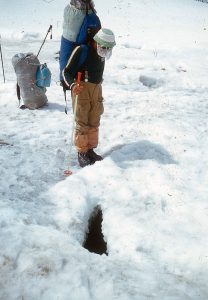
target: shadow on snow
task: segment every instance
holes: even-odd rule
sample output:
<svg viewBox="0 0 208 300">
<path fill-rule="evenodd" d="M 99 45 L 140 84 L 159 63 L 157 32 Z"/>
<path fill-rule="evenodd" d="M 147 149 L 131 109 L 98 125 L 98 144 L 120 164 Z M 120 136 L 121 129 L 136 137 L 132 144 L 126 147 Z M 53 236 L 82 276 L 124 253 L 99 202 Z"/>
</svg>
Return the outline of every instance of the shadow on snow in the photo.
<svg viewBox="0 0 208 300">
<path fill-rule="evenodd" d="M 175 161 L 171 154 L 164 148 L 161 145 L 152 143 L 148 141 L 138 141 L 140 142 L 136 142 L 128 144 L 118 145 L 114 147 L 103 155 L 105 157 L 110 155 L 113 161 L 123 167 L 129 162 L 131 161 L 144 160 L 154 160 L 161 164 L 177 164 L 177 161 Z"/>
</svg>

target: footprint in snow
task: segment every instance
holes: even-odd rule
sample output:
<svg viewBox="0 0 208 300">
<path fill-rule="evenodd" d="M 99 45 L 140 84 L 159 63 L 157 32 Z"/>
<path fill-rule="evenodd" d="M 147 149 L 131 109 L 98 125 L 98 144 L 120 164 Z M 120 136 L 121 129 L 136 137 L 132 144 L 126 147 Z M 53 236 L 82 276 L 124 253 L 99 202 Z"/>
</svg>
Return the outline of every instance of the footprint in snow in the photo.
<svg viewBox="0 0 208 300">
<path fill-rule="evenodd" d="M 125 43 L 121 45 L 126 48 L 136 49 L 140 49 L 139 50 L 143 47 L 141 45 L 137 44 L 135 44 Z"/>
<path fill-rule="evenodd" d="M 161 79 L 157 79 L 153 77 L 150 77 L 145 75 L 141 75 L 139 78 L 139 81 L 145 86 L 150 88 L 154 87 L 158 87 L 162 85 L 162 81 Z"/>
</svg>

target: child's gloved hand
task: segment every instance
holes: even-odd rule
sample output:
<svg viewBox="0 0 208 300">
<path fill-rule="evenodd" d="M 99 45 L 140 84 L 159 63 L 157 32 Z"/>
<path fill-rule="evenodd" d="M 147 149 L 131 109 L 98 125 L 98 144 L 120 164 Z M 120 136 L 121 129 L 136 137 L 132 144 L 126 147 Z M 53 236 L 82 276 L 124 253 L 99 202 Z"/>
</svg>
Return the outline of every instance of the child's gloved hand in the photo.
<svg viewBox="0 0 208 300">
<path fill-rule="evenodd" d="M 83 86 L 78 84 L 74 84 L 76 85 L 73 85 L 72 89 L 72 93 L 76 95 L 79 95 L 83 89 Z"/>
</svg>

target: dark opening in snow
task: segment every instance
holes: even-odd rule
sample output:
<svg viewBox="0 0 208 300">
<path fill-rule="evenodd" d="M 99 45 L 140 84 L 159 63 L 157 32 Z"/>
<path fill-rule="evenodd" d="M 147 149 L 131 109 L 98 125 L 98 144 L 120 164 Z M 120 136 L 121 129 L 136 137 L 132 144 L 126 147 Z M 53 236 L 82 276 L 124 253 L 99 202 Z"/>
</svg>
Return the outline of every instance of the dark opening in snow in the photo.
<svg viewBox="0 0 208 300">
<path fill-rule="evenodd" d="M 89 219 L 88 224 L 88 232 L 86 235 L 86 239 L 83 245 L 83 247 L 87 249 L 88 251 L 96 253 L 101 255 L 102 254 L 106 254 L 107 256 L 107 244 L 104 240 L 104 237 L 102 233 L 102 226 L 103 216 L 101 208 L 98 205 L 94 210 Z"/>
</svg>

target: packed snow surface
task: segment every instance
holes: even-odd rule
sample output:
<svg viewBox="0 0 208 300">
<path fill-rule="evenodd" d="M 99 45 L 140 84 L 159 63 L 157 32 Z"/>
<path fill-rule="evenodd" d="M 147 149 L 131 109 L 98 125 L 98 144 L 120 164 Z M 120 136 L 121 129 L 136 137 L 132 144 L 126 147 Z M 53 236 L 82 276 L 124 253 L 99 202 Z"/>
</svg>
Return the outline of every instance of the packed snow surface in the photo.
<svg viewBox="0 0 208 300">
<path fill-rule="evenodd" d="M 69 154 L 73 119 L 69 92 L 67 96 L 69 109 L 68 115 L 64 114 L 65 103 L 63 93 L 59 83 L 59 66 L 56 58 L 60 45 L 63 10 L 68 1 L 55 1 L 0 0 L 1 19 L 0 28 L 2 52 L 4 63 L 6 84 L 0 69 L 0 290 L 1 300 L 188 300 L 208 300 L 208 234 L 208 81 L 208 4 L 192 0 L 95 0 L 95 5 L 103 25 L 114 30 L 117 44 L 111 59 L 106 62 L 103 86 L 105 111 L 100 125 L 100 143 L 96 151 L 104 157 L 103 161 L 82 169 L 78 167 L 75 147 Z M 37 53 L 50 24 L 53 24 L 53 40 L 48 38 L 39 56 L 40 61 L 47 63 L 52 72 L 52 86 L 47 90 L 48 106 L 38 110 L 19 110 L 16 95 L 16 78 L 11 62 L 12 56 L 23 51 Z M 82 247 L 88 227 L 88 220 L 97 205 L 101 207 L 103 214 L 102 230 L 108 249 L 108 256 L 92 253 Z M 72 176 L 65 178 L 62 173 L 69 167 L 73 172 Z"/>
</svg>

